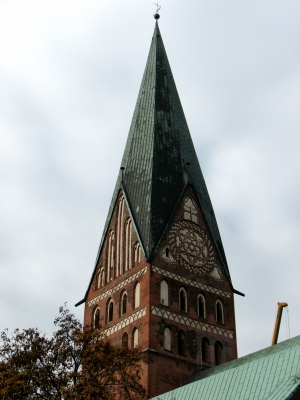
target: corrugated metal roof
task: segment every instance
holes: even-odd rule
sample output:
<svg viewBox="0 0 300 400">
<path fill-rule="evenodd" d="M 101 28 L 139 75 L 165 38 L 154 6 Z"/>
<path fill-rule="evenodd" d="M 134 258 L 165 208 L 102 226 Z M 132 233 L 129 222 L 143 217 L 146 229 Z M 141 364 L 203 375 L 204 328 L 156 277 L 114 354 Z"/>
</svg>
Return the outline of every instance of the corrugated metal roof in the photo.
<svg viewBox="0 0 300 400">
<path fill-rule="evenodd" d="M 279 400 L 288 399 L 293 392 L 297 389 L 300 384 L 300 336 L 233 361 L 224 364 L 206 371 L 195 373 L 187 382 L 191 382 L 182 387 L 154 398 L 151 400 L 181 400 L 185 399 L 218 400 L 238 399 L 243 400 Z"/>
</svg>

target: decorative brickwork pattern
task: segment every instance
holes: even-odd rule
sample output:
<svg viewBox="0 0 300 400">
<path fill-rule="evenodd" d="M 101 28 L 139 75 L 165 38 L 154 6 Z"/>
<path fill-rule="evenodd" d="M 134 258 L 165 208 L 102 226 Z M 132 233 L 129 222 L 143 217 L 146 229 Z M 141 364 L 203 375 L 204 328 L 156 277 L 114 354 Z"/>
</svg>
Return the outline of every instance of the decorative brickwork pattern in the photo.
<svg viewBox="0 0 300 400">
<path fill-rule="evenodd" d="M 101 332 L 101 336 L 106 337 L 110 336 L 110 335 L 115 333 L 120 330 L 136 321 L 146 315 L 146 307 L 144 307 L 136 312 L 130 316 L 122 320 L 116 324 Z"/>
<path fill-rule="evenodd" d="M 152 270 L 164 276 L 181 282 L 185 284 L 190 285 L 209 292 L 229 298 L 231 297 L 231 293 L 215 288 L 200 283 L 181 276 L 165 270 L 163 270 L 154 266 L 152 266 Z"/>
<path fill-rule="evenodd" d="M 147 269 L 147 267 L 146 267 L 129 277 L 123 281 L 117 284 L 112 288 L 106 291 L 94 298 L 89 301 L 88 304 L 89 307 L 93 306 L 95 303 L 112 294 L 113 293 L 126 286 L 133 281 L 142 276 L 146 273 Z"/>
<path fill-rule="evenodd" d="M 204 323 L 173 313 L 169 311 L 152 306 L 151 308 L 152 314 L 167 319 L 178 322 L 192 328 L 198 329 L 203 331 L 208 332 L 227 337 L 228 338 L 233 339 L 233 332 L 225 329 Z"/>
</svg>

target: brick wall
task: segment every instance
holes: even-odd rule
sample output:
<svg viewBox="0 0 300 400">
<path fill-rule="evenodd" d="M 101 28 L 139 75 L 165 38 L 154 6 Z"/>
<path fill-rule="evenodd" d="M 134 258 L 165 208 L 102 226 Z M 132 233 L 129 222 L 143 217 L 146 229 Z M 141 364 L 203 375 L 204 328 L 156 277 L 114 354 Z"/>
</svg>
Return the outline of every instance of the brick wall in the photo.
<svg viewBox="0 0 300 400">
<path fill-rule="evenodd" d="M 142 254 L 140 262 L 134 262 L 134 256 L 132 252 L 132 262 L 129 269 L 117 277 L 116 259 L 112 279 L 101 287 L 97 287 L 96 277 L 99 266 L 107 267 L 108 255 L 108 238 L 105 240 L 86 300 L 84 322 L 86 326 L 92 325 L 92 315 L 95 307 L 100 307 L 100 329 L 106 332 L 113 344 L 121 345 L 123 334 L 127 331 L 129 347 L 133 346 L 133 330 L 138 329 L 138 342 L 140 347 L 149 353 L 150 364 L 143 366 L 142 384 L 146 387 L 148 396 L 152 397 L 181 386 L 187 377 L 200 368 L 207 368 L 216 364 L 216 345 L 219 346 L 218 358 L 220 363 L 235 359 L 237 355 L 233 292 L 211 237 L 209 230 L 191 187 L 189 187 L 183 197 L 170 225 L 161 242 L 153 260 L 147 262 Z M 114 230 L 114 249 L 116 249 L 118 234 L 118 209 L 116 206 L 107 232 Z M 163 279 L 167 282 L 169 290 L 168 305 L 161 304 L 160 295 L 160 284 Z M 206 316 L 199 316 L 197 302 L 200 293 L 205 300 Z M 216 322 L 216 301 L 221 300 L 223 308 L 223 321 Z M 140 306 L 134 307 L 134 287 L 138 281 L 140 285 Z M 164 344 L 164 331 L 167 327 L 171 333 L 171 350 L 166 350 Z M 182 287 L 186 293 L 186 311 L 180 310 L 179 292 Z M 113 321 L 107 321 L 107 304 L 110 298 L 114 303 Z M 121 314 L 121 296 L 125 289 L 127 294 L 126 314 Z M 208 338 L 207 360 L 202 360 L 202 338 Z M 193 249 L 201 242 L 206 246 L 201 258 Z M 132 224 L 131 247 L 139 240 Z M 125 205 L 124 210 L 123 223 L 131 216 Z M 122 251 L 126 253 L 124 237 Z"/>
</svg>

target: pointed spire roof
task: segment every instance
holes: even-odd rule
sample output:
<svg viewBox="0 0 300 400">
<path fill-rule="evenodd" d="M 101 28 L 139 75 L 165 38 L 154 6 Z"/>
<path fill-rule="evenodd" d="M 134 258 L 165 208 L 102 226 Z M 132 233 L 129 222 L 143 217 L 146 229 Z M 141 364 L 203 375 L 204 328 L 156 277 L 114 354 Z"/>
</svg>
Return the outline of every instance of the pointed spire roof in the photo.
<svg viewBox="0 0 300 400">
<path fill-rule="evenodd" d="M 133 116 L 121 165 L 124 169 L 122 183 L 122 170 L 117 180 L 98 253 L 98 259 L 119 191 L 123 190 L 137 232 L 147 259 L 151 260 L 164 233 L 168 226 L 170 218 L 186 185 L 190 183 L 194 189 L 214 242 L 223 264 L 224 269 L 230 282 L 230 276 L 222 243 L 213 209 L 197 157 L 189 131 L 165 49 L 157 21 L 155 27 L 147 62 Z"/>
</svg>

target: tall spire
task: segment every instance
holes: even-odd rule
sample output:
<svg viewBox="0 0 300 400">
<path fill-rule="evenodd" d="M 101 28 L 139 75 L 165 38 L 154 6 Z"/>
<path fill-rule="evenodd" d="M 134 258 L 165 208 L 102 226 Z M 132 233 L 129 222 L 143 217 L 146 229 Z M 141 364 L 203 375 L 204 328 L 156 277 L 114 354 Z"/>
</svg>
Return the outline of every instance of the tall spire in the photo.
<svg viewBox="0 0 300 400">
<path fill-rule="evenodd" d="M 227 276 L 230 282 L 230 276 L 217 224 L 212 206 L 186 121 L 162 39 L 155 13 L 156 23 L 147 62 L 133 116 L 121 165 L 124 169 L 119 173 L 98 254 L 100 254 L 106 232 L 120 188 L 124 191 L 133 220 L 147 259 L 151 261 L 184 189 L 188 183 L 192 184 L 207 223 Z"/>
</svg>

